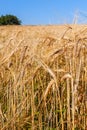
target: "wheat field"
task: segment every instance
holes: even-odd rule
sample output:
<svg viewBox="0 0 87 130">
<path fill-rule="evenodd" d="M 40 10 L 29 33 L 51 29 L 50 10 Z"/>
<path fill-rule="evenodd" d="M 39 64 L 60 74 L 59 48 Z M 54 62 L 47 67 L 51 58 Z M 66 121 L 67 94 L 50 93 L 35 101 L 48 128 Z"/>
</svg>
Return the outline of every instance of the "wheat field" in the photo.
<svg viewBox="0 0 87 130">
<path fill-rule="evenodd" d="M 75 24 L 71 25 L 64 25 L 32 26 L 0 26 L 0 130 L 87 130 L 87 25 L 78 25 Z"/>
</svg>

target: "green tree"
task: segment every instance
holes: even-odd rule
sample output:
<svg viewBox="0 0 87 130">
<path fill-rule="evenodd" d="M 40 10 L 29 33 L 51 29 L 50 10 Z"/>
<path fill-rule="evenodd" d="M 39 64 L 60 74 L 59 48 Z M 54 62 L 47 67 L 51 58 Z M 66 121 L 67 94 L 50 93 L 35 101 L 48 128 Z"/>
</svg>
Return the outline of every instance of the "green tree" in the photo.
<svg viewBox="0 0 87 130">
<path fill-rule="evenodd" d="M 21 22 L 16 16 L 12 15 L 7 15 L 3 16 L 3 14 L 0 18 L 0 25 L 21 25 Z"/>
</svg>

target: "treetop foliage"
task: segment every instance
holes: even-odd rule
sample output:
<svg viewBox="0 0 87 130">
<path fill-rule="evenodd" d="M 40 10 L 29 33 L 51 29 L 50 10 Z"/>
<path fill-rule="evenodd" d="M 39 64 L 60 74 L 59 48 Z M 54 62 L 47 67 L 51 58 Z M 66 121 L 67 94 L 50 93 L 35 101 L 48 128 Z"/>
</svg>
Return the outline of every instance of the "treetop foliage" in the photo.
<svg viewBox="0 0 87 130">
<path fill-rule="evenodd" d="M 17 16 L 11 15 L 4 15 L 6 16 L 2 15 L 0 18 L 0 25 L 21 25 L 21 20 L 20 22 L 19 18 L 15 17 Z"/>
</svg>

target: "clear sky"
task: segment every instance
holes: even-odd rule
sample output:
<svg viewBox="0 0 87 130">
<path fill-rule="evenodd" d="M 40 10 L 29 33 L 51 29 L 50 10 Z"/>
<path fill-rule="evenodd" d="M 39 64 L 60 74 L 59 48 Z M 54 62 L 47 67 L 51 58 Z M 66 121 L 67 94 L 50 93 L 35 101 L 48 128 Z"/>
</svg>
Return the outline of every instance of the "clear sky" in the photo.
<svg viewBox="0 0 87 130">
<path fill-rule="evenodd" d="M 78 14 L 75 12 L 79 12 L 86 17 L 87 7 L 87 0 L 0 0 L 0 15 L 4 15 L 9 14 L 15 15 L 23 22 L 21 23 L 25 25 L 32 24 L 30 25 L 45 24 L 54 24 L 69 23 L 73 22 L 73 18 L 75 14 Z"/>
</svg>

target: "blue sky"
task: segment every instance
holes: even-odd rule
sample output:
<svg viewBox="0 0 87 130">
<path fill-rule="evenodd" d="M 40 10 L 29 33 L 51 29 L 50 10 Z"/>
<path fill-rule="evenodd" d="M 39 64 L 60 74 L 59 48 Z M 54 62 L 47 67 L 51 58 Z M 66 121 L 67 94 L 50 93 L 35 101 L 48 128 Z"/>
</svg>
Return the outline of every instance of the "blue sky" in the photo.
<svg viewBox="0 0 87 130">
<path fill-rule="evenodd" d="M 68 23 L 72 23 L 73 21 L 74 15 L 78 13 L 76 12 L 81 12 L 86 18 L 87 4 L 87 0 L 0 0 L 0 15 L 12 14 L 17 16 L 22 22 L 22 24 L 27 25 L 32 24 L 30 25 L 47 24 L 55 24 Z"/>
</svg>

